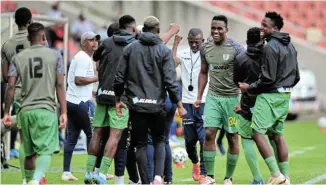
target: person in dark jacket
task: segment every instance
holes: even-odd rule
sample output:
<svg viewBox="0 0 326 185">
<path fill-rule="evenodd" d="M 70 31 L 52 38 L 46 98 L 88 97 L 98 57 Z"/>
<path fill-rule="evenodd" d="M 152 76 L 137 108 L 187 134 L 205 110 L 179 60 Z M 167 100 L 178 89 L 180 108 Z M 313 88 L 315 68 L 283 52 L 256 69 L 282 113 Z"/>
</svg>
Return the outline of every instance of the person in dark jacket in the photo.
<svg viewBox="0 0 326 185">
<path fill-rule="evenodd" d="M 132 127 L 131 136 L 131 145 L 136 147 L 136 159 L 138 166 L 142 184 L 149 184 L 148 176 L 147 159 L 146 151 L 148 136 L 148 129 L 150 129 L 155 147 L 155 175 L 153 184 L 161 184 L 164 170 L 165 150 L 165 137 L 164 133 L 166 124 L 166 113 L 164 109 L 164 103 L 168 92 L 172 103 L 177 103 L 179 114 L 182 116 L 186 114 L 181 102 L 178 97 L 178 85 L 176 79 L 176 72 L 171 50 L 164 45 L 159 37 L 159 21 L 155 16 L 150 16 L 145 19 L 144 23 L 143 32 L 140 37 L 140 40 L 129 45 L 125 48 L 118 67 L 114 84 L 114 90 L 116 97 L 116 110 L 118 115 L 125 116 L 122 111 L 125 106 L 121 100 L 122 93 L 126 92 L 127 99 L 127 103 L 130 113 L 130 119 Z"/>
<path fill-rule="evenodd" d="M 99 83 L 96 100 L 97 104 L 94 118 L 92 126 L 95 127 L 88 151 L 87 170 L 85 177 L 85 183 L 90 183 L 94 179 L 96 183 L 107 184 L 106 175 L 115 155 L 122 132 L 127 127 L 129 118 L 127 109 L 122 109 L 124 116 L 117 116 L 115 109 L 115 95 L 113 89 L 113 84 L 115 77 L 116 69 L 119 63 L 119 60 L 122 55 L 124 47 L 135 41 L 136 26 L 135 19 L 129 15 L 124 15 L 119 20 L 120 31 L 116 33 L 111 37 L 103 41 L 102 45 L 104 45 L 103 50 L 100 54 L 98 53 L 94 54 L 93 59 L 97 62 L 100 58 L 99 65 L 99 69 L 98 73 Z M 100 150 L 100 141 L 105 127 L 110 127 L 110 133 L 104 150 L 104 154 L 102 159 L 99 173 L 95 173 L 92 178 L 92 174 L 96 160 Z"/>
<path fill-rule="evenodd" d="M 288 150 L 283 136 L 284 128 L 284 123 L 288 113 L 289 107 L 289 103 L 292 89 L 300 80 L 297 57 L 297 52 L 291 42 L 291 39 L 288 33 L 280 32 L 284 24 L 281 15 L 275 12 L 267 12 L 261 24 L 261 32 L 267 43 L 264 50 L 261 66 L 261 71 L 258 80 L 248 85 L 248 83 L 239 83 L 239 86 L 243 92 L 248 92 L 252 94 L 258 94 L 254 108 L 252 117 L 253 137 L 261 154 L 269 168 L 272 175 L 268 183 L 277 184 L 285 182 L 289 184 L 288 171 Z M 272 151 L 264 137 L 265 133 L 274 139 L 277 149 L 279 163 L 278 165 Z"/>
<path fill-rule="evenodd" d="M 255 82 L 259 77 L 261 58 L 263 52 L 263 48 L 264 44 L 260 37 L 260 28 L 256 27 L 252 27 L 247 32 L 247 50 L 238 55 L 235 62 L 234 69 L 234 83 L 237 84 L 240 82 L 251 83 Z M 254 142 L 251 135 L 252 135 L 251 120 L 252 115 L 251 111 L 254 106 L 256 99 L 256 95 L 253 95 L 247 92 L 243 92 L 241 97 L 240 104 L 235 107 L 234 111 L 241 115 L 238 129 L 239 133 L 242 138 L 242 144 L 244 151 L 245 157 L 250 168 L 254 179 L 251 184 L 264 184 L 259 168 Z"/>
<path fill-rule="evenodd" d="M 139 180 L 138 171 L 136 163 L 134 160 L 135 157 L 134 150 L 128 147 L 130 142 L 128 142 L 128 138 L 130 138 L 130 131 L 131 127 L 130 125 L 123 130 L 118 146 L 114 159 L 115 182 L 115 184 L 124 184 L 124 176 L 125 168 L 126 166 L 129 175 L 129 179 L 131 184 L 137 183 Z M 103 155 L 105 146 L 109 137 L 110 129 L 109 127 L 105 127 L 103 132 L 100 143 L 100 151 L 96 161 L 94 173 L 98 173 L 100 169 L 101 162 Z M 113 45 L 106 43 L 111 39 L 106 39 L 105 44 L 101 44 L 95 53 L 94 52 L 93 59 L 97 61 L 110 59 L 105 56 L 109 53 L 107 52 L 102 52 L 106 49 L 110 49 Z M 120 23 L 116 22 L 111 24 L 108 28 L 107 33 L 108 37 L 112 37 L 114 34 L 119 35 L 120 27 L 119 29 L 119 24 Z M 106 179 L 109 180 L 114 177 L 114 176 L 110 174 L 106 174 Z M 97 70 L 99 69 L 99 63 L 101 62 L 96 62 Z M 113 72 L 112 75 L 116 75 Z M 106 62 L 105 60 L 101 63 Z M 123 19 L 122 20 L 123 23 Z"/>
</svg>

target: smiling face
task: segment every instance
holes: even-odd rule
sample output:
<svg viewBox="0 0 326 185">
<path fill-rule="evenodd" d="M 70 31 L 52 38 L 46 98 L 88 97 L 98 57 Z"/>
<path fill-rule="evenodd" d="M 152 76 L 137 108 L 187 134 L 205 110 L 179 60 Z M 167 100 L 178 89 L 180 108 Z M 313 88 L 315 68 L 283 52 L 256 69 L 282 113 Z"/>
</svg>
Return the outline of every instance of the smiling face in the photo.
<svg viewBox="0 0 326 185">
<path fill-rule="evenodd" d="M 224 21 L 217 20 L 213 20 L 211 23 L 211 35 L 215 43 L 221 43 L 226 38 L 226 34 L 228 31 L 228 27 L 227 29 L 226 25 Z"/>
<path fill-rule="evenodd" d="M 272 34 L 274 32 L 278 30 L 278 29 L 275 25 L 273 21 L 269 18 L 266 17 L 262 20 L 261 25 L 261 36 L 262 38 L 266 38 Z"/>
</svg>

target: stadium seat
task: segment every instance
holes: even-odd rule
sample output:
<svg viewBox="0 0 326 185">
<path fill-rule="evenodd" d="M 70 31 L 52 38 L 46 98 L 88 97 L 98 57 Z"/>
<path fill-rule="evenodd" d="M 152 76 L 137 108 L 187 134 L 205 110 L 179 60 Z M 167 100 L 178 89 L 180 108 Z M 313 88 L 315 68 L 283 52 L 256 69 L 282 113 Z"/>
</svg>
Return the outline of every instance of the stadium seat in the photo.
<svg viewBox="0 0 326 185">
<path fill-rule="evenodd" d="M 238 4 L 245 7 L 249 6 L 263 13 L 267 11 L 275 11 L 279 12 L 283 16 L 286 21 L 290 21 L 299 28 L 293 27 L 287 27 L 283 29 L 293 35 L 305 39 L 305 33 L 298 30 L 306 29 L 310 27 L 314 24 L 318 27 L 324 31 L 324 35 L 326 35 L 326 11 L 325 13 L 326 6 L 326 2 L 320 1 L 239 1 Z M 232 3 L 227 2 L 223 1 L 210 2 L 219 7 L 230 11 L 237 14 L 256 21 L 260 21 L 259 17 L 255 13 L 248 11 L 243 10 L 239 10 L 232 6 Z M 326 46 L 322 42 L 319 46 Z"/>
<path fill-rule="evenodd" d="M 277 2 L 275 1 L 269 1 L 264 3 L 265 5 L 264 9 L 266 10 L 264 11 L 277 11 L 278 9 Z"/>
<path fill-rule="evenodd" d="M 7 3 L 8 8 L 7 6 L 9 12 L 14 12 L 16 10 L 17 6 L 16 2 L 8 1 L 8 5 Z"/>
<path fill-rule="evenodd" d="M 326 48 L 326 42 L 321 42 L 317 44 L 317 45 L 321 47 Z"/>
</svg>

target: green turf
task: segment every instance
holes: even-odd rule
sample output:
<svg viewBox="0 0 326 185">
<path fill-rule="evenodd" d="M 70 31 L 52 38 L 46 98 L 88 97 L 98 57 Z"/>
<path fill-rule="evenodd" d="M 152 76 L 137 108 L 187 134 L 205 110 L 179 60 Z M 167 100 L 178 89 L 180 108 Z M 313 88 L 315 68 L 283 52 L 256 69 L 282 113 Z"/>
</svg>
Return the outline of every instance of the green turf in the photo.
<svg viewBox="0 0 326 185">
<path fill-rule="evenodd" d="M 326 135 L 321 133 L 316 123 L 298 123 L 294 122 L 286 125 L 286 137 L 289 148 L 289 154 L 294 156 L 290 157 L 290 168 L 291 184 L 301 184 L 309 180 L 326 173 L 326 143 L 325 145 Z M 58 154 L 53 157 L 52 164 L 49 172 L 46 177 L 49 184 L 59 184 L 63 183 L 61 179 L 63 159 L 63 154 Z M 247 184 L 251 182 L 252 178 L 244 157 L 242 150 L 240 156 L 233 180 L 234 183 L 239 184 Z M 191 164 L 188 159 L 184 169 L 173 168 L 173 184 L 198 184 L 191 179 Z M 72 162 L 72 172 L 79 180 L 76 182 L 63 182 L 66 184 L 83 184 L 84 167 L 86 162 L 86 155 L 74 155 Z M 1 184 L 21 184 L 22 180 L 21 179 L 20 171 L 12 168 L 11 169 L 2 171 L 1 176 Z M 223 179 L 225 172 L 226 157 L 218 155 L 216 161 L 215 174 L 217 183 L 223 183 Z M 264 179 L 268 181 L 269 175 L 266 165 L 260 157 L 260 166 Z M 12 160 L 8 162 L 14 165 L 18 165 L 18 160 Z M 326 180 L 319 182 L 319 184 L 326 184 Z M 301 154 L 300 151 L 306 151 Z M 111 174 L 113 173 L 113 169 L 111 169 Z M 109 183 L 113 183 L 113 181 L 109 181 Z"/>
</svg>

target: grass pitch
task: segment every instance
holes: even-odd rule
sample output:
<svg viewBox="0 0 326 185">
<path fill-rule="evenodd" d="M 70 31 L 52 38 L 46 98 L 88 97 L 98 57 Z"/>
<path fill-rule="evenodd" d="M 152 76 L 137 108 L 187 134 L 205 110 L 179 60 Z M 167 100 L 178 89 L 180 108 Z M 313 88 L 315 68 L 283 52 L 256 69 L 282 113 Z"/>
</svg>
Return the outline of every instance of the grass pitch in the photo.
<svg viewBox="0 0 326 185">
<path fill-rule="evenodd" d="M 291 122 L 285 125 L 285 136 L 289 147 L 290 169 L 291 184 L 302 184 L 316 177 L 326 174 L 326 133 L 321 133 L 316 123 Z M 73 156 L 71 168 L 73 173 L 79 180 L 74 182 L 65 182 L 61 181 L 63 161 L 63 154 L 61 153 L 53 156 L 51 167 L 46 176 L 48 184 L 83 184 L 84 170 L 87 156 L 83 154 Z M 242 149 L 233 179 L 233 184 L 249 184 L 253 179 L 251 175 L 250 170 L 247 164 Z M 188 159 L 185 164 L 185 168 L 181 169 L 173 167 L 173 184 L 198 184 L 198 182 L 194 182 L 191 177 L 192 165 Z M 1 184 L 22 184 L 20 170 L 12 168 L 1 171 Z M 222 184 L 226 168 L 226 157 L 224 156 L 218 155 L 216 159 L 215 170 L 216 184 Z M 266 182 L 270 176 L 266 166 L 259 154 L 260 169 Z M 16 159 L 8 161 L 11 165 L 19 165 L 19 161 Z M 318 184 L 326 184 L 326 179 L 315 182 Z M 125 176 L 125 182 L 128 183 L 128 176 L 126 171 Z M 114 174 L 114 167 L 112 167 L 109 173 Z M 224 139 L 225 146 L 227 146 L 226 139 Z M 109 183 L 114 184 L 113 179 Z"/>
</svg>

